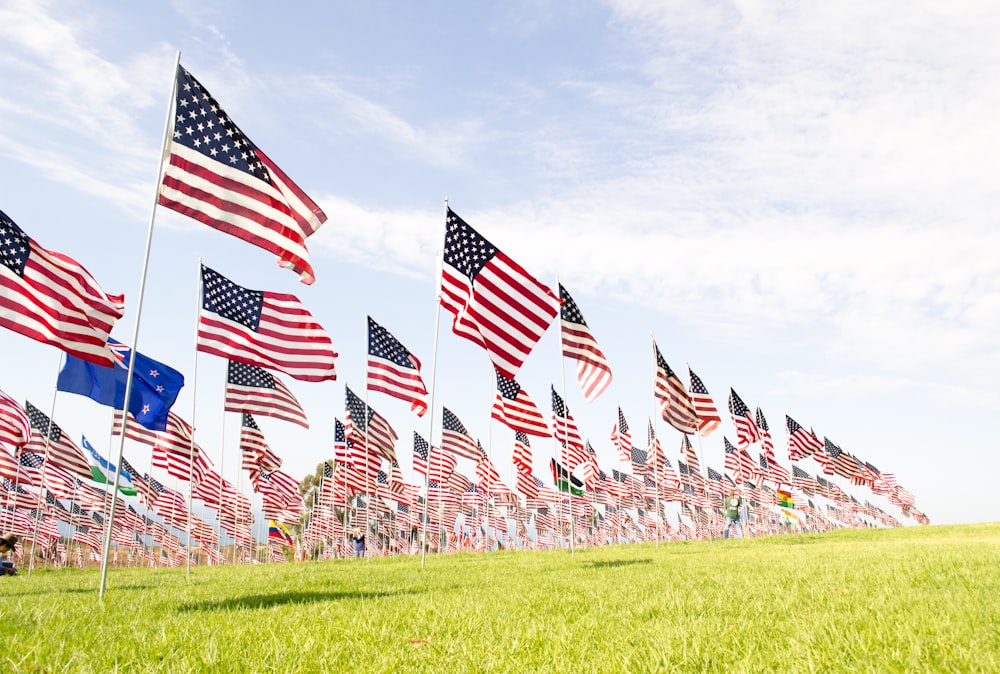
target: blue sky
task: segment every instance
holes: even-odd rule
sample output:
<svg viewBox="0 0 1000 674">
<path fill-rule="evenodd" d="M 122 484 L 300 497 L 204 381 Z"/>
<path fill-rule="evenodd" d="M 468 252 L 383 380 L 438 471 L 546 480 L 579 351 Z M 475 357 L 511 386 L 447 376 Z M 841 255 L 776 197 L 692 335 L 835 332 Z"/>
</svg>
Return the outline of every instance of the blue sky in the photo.
<svg viewBox="0 0 1000 674">
<path fill-rule="evenodd" d="M 310 431 L 267 419 L 257 420 L 289 472 L 299 479 L 331 454 L 333 416 L 343 417 L 345 384 L 363 391 L 367 314 L 383 325 L 422 360 L 428 380 L 438 331 L 435 440 L 444 404 L 490 449 L 508 484 L 513 433 L 488 420 L 493 377 L 485 354 L 450 332 L 447 315 L 435 330 L 435 254 L 443 239 L 444 200 L 476 229 L 546 283 L 562 282 L 573 295 L 611 363 L 615 382 L 597 402 L 586 404 L 566 362 L 566 395 L 571 411 L 607 468 L 618 467 L 608 436 L 620 404 L 640 445 L 653 410 L 650 334 L 682 378 L 689 363 L 723 411 L 730 386 L 765 413 L 785 464 L 785 413 L 898 478 L 934 523 L 1000 520 L 991 485 L 1000 465 L 994 422 L 1000 409 L 1000 278 L 997 176 L 1000 168 L 1000 11 L 986 3 L 912 3 L 906 12 L 856 1 L 819 7 L 750 2 L 412 3 L 261 3 L 253 2 L 93 3 L 0 1 L 0 80 L 0 208 L 43 245 L 78 258 L 110 293 L 125 292 L 129 310 L 112 335 L 130 343 L 175 53 L 247 134 L 324 208 L 330 221 L 308 242 L 318 282 L 304 287 L 269 254 L 163 209 L 158 210 L 138 348 L 189 376 L 175 411 L 196 422 L 198 440 L 235 483 L 239 418 L 221 413 L 225 364 L 211 356 L 194 357 L 198 259 L 245 287 L 295 293 L 328 330 L 339 353 L 339 381 L 311 385 L 283 377 L 311 417 Z M 60 352 L 4 330 L 0 390 L 49 409 Z M 555 326 L 546 333 L 517 379 L 547 414 L 550 385 L 564 386 Z M 86 399 L 59 394 L 55 422 L 107 451 L 110 415 Z M 413 430 L 427 436 L 430 421 L 414 417 L 404 402 L 372 395 L 371 404 L 395 425 L 407 475 Z M 722 434 L 735 438 L 726 413 L 724 425 L 702 443 L 704 463 L 722 469 Z M 681 436 L 661 421 L 657 428 L 672 461 Z M 551 447 L 535 442 L 536 475 L 546 476 Z M 125 454 L 137 467 L 148 460 L 148 449 L 128 443 Z"/>
</svg>

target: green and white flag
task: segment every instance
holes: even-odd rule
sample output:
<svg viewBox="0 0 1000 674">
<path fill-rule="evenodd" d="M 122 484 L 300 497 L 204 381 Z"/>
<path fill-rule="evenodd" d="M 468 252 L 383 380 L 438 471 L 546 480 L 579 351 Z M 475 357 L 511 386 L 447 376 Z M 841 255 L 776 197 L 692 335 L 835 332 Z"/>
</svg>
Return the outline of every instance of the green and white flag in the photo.
<svg viewBox="0 0 1000 674">
<path fill-rule="evenodd" d="M 93 480 L 98 483 L 103 484 L 114 484 L 114 479 L 113 475 L 116 469 L 112 464 L 101 456 L 89 442 L 84 435 L 82 438 L 82 446 L 87 452 L 87 456 Z M 130 475 L 125 472 L 121 472 L 118 482 L 119 486 L 119 490 L 122 494 L 130 496 L 136 496 L 137 490 L 132 486 Z M 109 479 L 108 475 L 108 470 L 112 475 Z"/>
</svg>

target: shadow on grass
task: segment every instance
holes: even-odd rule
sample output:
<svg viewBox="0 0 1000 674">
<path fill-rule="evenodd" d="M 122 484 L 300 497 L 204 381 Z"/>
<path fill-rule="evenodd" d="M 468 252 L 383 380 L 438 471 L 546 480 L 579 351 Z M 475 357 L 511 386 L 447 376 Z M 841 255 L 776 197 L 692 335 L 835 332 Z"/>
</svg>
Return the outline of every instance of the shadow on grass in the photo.
<svg viewBox="0 0 1000 674">
<path fill-rule="evenodd" d="M 5 592 L 3 595 L 4 599 L 12 597 L 27 596 L 37 596 L 49 594 L 97 594 L 98 588 L 49 588 L 27 589 L 23 591 Z"/>
<path fill-rule="evenodd" d="M 651 559 L 630 559 L 628 560 L 619 560 L 597 561 L 589 562 L 585 565 L 594 569 L 622 567 L 643 564 L 651 564 Z"/>
<path fill-rule="evenodd" d="M 351 591 L 341 592 L 278 592 L 270 594 L 262 594 L 231 598 L 227 600 L 198 602 L 180 605 L 175 609 L 180 612 L 191 612 L 221 610 L 248 609 L 257 609 L 289 604 L 302 604 L 331 601 L 362 599 L 373 599 L 423 593 L 423 590 L 402 590 L 398 591 L 368 592 Z"/>
</svg>

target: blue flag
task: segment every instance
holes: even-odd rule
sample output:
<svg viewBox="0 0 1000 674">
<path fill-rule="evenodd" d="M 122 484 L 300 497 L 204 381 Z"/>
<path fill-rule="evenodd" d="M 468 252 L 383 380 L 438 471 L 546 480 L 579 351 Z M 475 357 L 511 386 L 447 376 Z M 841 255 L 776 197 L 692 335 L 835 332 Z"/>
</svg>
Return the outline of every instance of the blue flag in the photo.
<svg viewBox="0 0 1000 674">
<path fill-rule="evenodd" d="M 57 390 L 86 396 L 100 404 L 123 410 L 128 366 L 133 350 L 110 338 L 108 344 L 115 355 L 116 361 L 114 367 L 102 367 L 67 354 L 66 362 L 59 375 L 57 382 Z M 134 372 L 129 411 L 141 425 L 151 430 L 166 431 L 168 413 L 184 383 L 184 376 L 179 372 L 138 352 Z"/>
</svg>

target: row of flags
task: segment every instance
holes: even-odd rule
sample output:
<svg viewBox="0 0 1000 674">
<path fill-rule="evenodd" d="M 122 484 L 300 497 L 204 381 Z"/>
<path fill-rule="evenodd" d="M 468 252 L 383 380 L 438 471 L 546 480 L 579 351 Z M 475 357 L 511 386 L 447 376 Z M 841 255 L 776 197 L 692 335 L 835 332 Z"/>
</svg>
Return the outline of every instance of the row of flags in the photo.
<svg viewBox="0 0 1000 674">
<path fill-rule="evenodd" d="M 218 477 L 189 425 L 170 411 L 185 380 L 175 369 L 138 353 L 110 338 L 111 329 L 124 312 L 124 297 L 108 295 L 77 261 L 41 247 L 0 211 L 0 325 L 67 352 L 56 388 L 90 397 L 101 404 L 128 411 L 118 417 L 116 432 L 154 447 L 153 464 L 197 486 Z M 452 316 L 452 332 L 482 347 L 494 366 L 497 388 L 490 415 L 519 433 L 519 466 L 529 465 L 526 436 L 554 437 L 563 450 L 560 467 L 571 484 L 574 471 L 582 466 L 585 483 L 592 483 L 600 472 L 593 448 L 581 436 L 568 408 L 553 386 L 551 427 L 515 377 L 542 335 L 559 313 L 562 355 L 575 361 L 581 391 L 588 402 L 596 400 L 612 382 L 611 368 L 573 298 L 561 283 L 554 293 L 448 207 L 442 253 L 439 302 Z M 315 281 L 305 242 L 326 220 L 324 212 L 237 127 L 208 91 L 178 63 L 170 130 L 157 203 L 272 252 L 306 284 Z M 254 413 L 309 427 L 302 407 L 273 371 L 307 382 L 336 380 L 336 352 L 326 332 L 294 294 L 248 289 L 203 264 L 196 350 L 229 360 L 225 410 L 244 414 L 243 431 L 252 438 Z M 407 401 L 418 417 L 428 412 L 428 390 L 423 381 L 420 360 L 369 316 L 366 389 Z M 654 341 L 655 379 L 653 394 L 663 420 L 683 434 L 708 436 L 722 421 L 702 381 L 689 369 L 689 389 L 668 364 Z M 395 464 L 395 430 L 348 387 L 344 431 L 352 451 L 373 467 L 372 454 Z M 732 389 L 728 405 L 736 431 L 737 445 L 725 440 L 727 463 L 749 473 L 746 446 L 770 439 L 763 416 L 754 417 Z M 92 464 L 38 409 L 27 402 L 24 413 L 30 427 L 42 428 L 52 460 L 78 475 L 91 475 Z M 496 481 L 490 458 L 451 411 L 443 407 L 441 450 L 475 462 L 485 481 Z M 256 489 L 281 495 L 279 461 L 262 442 L 243 465 L 250 471 Z M 823 448 L 833 470 L 852 479 L 872 481 L 877 469 L 830 443 Z M 30 432 L 5 395 L 0 401 L 0 438 L 18 448 L 29 444 Z M 789 441 L 800 451 L 816 453 L 816 438 L 788 418 Z M 621 410 L 612 438 L 621 455 L 634 455 Z M 434 448 L 428 445 L 421 456 L 428 477 L 435 466 Z M 134 371 L 130 399 L 124 401 L 129 369 Z M 300 509 L 291 497 L 283 511 L 294 515 Z M 662 452 L 654 442 L 649 450 L 657 464 Z"/>
</svg>

